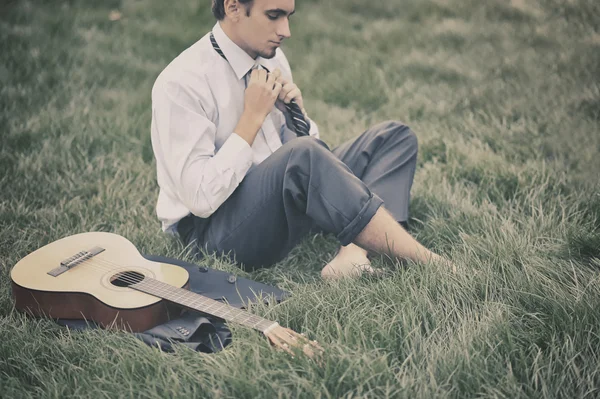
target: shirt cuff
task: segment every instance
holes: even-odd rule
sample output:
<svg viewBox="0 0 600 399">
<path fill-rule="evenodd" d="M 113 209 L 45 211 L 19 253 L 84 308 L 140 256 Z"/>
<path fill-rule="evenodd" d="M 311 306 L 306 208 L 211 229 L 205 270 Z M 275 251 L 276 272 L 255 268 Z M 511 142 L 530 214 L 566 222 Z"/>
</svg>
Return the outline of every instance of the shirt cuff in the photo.
<svg viewBox="0 0 600 399">
<path fill-rule="evenodd" d="M 226 165 L 230 165 L 234 169 L 236 177 L 238 178 L 238 182 L 240 182 L 252 165 L 252 158 L 253 160 L 252 150 L 249 144 L 242 138 L 234 132 L 230 136 L 223 144 L 215 156 L 216 158 L 220 158 L 219 161 Z"/>
</svg>

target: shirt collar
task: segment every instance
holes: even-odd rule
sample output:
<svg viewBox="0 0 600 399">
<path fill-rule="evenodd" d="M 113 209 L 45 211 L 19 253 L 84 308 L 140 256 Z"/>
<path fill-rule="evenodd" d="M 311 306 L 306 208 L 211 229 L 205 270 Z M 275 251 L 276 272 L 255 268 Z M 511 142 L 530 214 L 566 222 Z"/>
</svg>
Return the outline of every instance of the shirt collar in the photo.
<svg viewBox="0 0 600 399">
<path fill-rule="evenodd" d="M 254 60 L 242 49 L 230 39 L 222 29 L 219 22 L 217 22 L 212 31 L 218 44 L 234 71 L 238 79 L 243 79 L 246 74 L 254 65 L 258 64 L 266 67 L 271 71 L 274 69 L 269 59 L 265 59 L 259 56 Z"/>
</svg>

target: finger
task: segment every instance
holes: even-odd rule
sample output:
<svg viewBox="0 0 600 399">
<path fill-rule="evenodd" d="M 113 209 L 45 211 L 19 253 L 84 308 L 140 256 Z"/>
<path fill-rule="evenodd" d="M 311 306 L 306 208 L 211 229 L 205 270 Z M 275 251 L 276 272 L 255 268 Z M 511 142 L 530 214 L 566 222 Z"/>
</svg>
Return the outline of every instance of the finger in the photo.
<svg viewBox="0 0 600 399">
<path fill-rule="evenodd" d="M 286 95 L 283 101 L 286 103 L 288 103 L 293 99 L 300 96 L 300 90 L 296 87 L 286 94 Z"/>
<path fill-rule="evenodd" d="M 262 69 L 257 69 L 258 73 L 258 78 L 259 82 L 266 82 L 267 78 L 267 74 L 266 70 Z"/>
<path fill-rule="evenodd" d="M 276 77 L 275 72 L 271 72 L 273 73 L 269 73 L 266 81 L 268 86 L 269 87 L 273 87 L 277 80 L 277 75 Z"/>
<path fill-rule="evenodd" d="M 284 101 L 285 97 L 293 90 L 298 87 L 294 84 L 292 83 L 288 83 L 283 85 L 281 100 Z"/>
<path fill-rule="evenodd" d="M 277 81 L 283 85 L 284 86 L 290 83 L 292 83 L 287 80 L 287 79 L 284 78 L 286 77 L 281 76 L 277 78 Z"/>
<path fill-rule="evenodd" d="M 278 67 L 270 73 L 277 79 L 279 79 L 280 78 L 282 73 L 281 72 L 280 68 Z"/>
<path fill-rule="evenodd" d="M 282 89 L 282 85 L 280 83 L 276 82 L 274 86 L 273 92 L 274 96 L 274 97 L 278 97 Z"/>
<path fill-rule="evenodd" d="M 287 95 L 295 86 L 292 84 L 282 84 L 282 89 L 279 95 L 279 99 L 282 101 L 284 101 L 284 100 Z"/>
<path fill-rule="evenodd" d="M 257 69 L 252 69 L 250 77 L 250 83 L 257 82 L 259 78 L 259 74 Z"/>
</svg>

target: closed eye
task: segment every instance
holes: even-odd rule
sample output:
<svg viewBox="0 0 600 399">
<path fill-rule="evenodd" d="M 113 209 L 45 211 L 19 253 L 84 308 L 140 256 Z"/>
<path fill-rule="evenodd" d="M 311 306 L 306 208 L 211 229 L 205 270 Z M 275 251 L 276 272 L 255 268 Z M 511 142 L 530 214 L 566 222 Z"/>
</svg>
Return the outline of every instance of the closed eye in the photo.
<svg viewBox="0 0 600 399">
<path fill-rule="evenodd" d="M 270 9 L 272 10 L 267 10 L 265 13 L 270 20 L 277 20 L 279 17 L 288 15 L 288 20 L 295 12 L 295 10 L 288 14 L 285 10 L 279 9 Z"/>
</svg>

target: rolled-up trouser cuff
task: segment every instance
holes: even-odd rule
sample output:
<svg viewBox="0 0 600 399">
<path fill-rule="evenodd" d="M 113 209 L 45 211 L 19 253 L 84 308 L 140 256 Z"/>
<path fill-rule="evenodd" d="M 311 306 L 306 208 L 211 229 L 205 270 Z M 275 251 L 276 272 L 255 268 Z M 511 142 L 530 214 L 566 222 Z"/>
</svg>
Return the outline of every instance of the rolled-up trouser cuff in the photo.
<svg viewBox="0 0 600 399">
<path fill-rule="evenodd" d="M 371 197 L 367 201 L 358 214 L 337 236 L 338 240 L 340 241 L 341 245 L 345 246 L 353 242 L 356 237 L 365 227 L 373 217 L 380 206 L 383 205 L 383 200 L 375 194 L 371 193 Z"/>
</svg>

